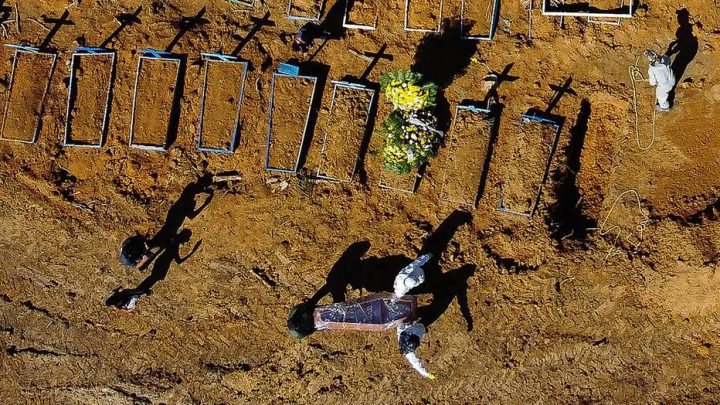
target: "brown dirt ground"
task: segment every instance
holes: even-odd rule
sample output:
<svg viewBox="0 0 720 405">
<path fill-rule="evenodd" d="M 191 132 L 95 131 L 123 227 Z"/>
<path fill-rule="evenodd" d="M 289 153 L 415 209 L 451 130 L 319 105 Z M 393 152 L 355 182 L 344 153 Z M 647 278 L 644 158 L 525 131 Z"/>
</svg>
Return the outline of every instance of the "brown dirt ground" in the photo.
<svg viewBox="0 0 720 405">
<path fill-rule="evenodd" d="M 180 66 L 180 62 L 172 60 L 165 60 L 143 59 L 140 64 L 136 92 L 134 130 L 133 143 L 144 145 L 161 146 L 166 145 L 171 122 L 171 113 L 176 91 L 176 79 Z"/>
<path fill-rule="evenodd" d="M 374 26 L 379 14 L 377 0 L 363 0 L 361 1 L 355 1 L 349 13 L 348 20 L 351 23 L 359 25 Z"/>
<path fill-rule="evenodd" d="M 271 138 L 268 152 L 269 156 L 268 162 L 270 167 L 282 169 L 291 170 L 296 166 L 301 150 L 301 145 L 306 132 L 306 123 L 308 119 L 308 114 L 311 109 L 311 102 L 316 84 L 315 80 L 280 75 L 275 77 L 275 93 L 273 109 Z"/>
<path fill-rule="evenodd" d="M 81 56 L 76 58 L 76 70 L 75 79 L 76 93 L 70 112 L 71 118 L 69 132 L 71 141 L 79 143 L 94 144 L 100 144 L 103 130 L 103 122 L 106 112 L 106 107 L 112 74 L 112 57 L 108 55 L 101 55 L 97 56 Z"/>
<path fill-rule="evenodd" d="M 370 91 L 362 89 L 354 89 L 346 87 L 337 87 L 333 111 L 329 112 L 329 118 L 327 122 L 326 129 L 323 160 L 320 166 L 320 174 L 344 181 L 348 181 L 352 179 L 356 165 L 367 130 L 366 125 L 373 95 Z"/>
<path fill-rule="evenodd" d="M 462 108 L 454 118 L 454 124 L 446 142 L 446 151 L 447 159 L 445 163 L 446 175 L 442 187 L 440 198 L 444 201 L 461 204 L 463 206 L 474 207 L 481 186 L 482 176 L 491 140 L 492 123 L 483 120 L 485 113 L 477 113 Z"/>
<path fill-rule="evenodd" d="M 511 73 L 521 79 L 504 83 L 498 91 L 505 106 L 484 196 L 473 213 L 472 223 L 460 227 L 441 262 L 444 272 L 470 264 L 478 267 L 468 281 L 468 304 L 475 326 L 468 332 L 456 300 L 432 326 L 419 352 L 438 379 L 420 380 L 399 355 L 393 333 L 319 333 L 299 342 L 291 338 L 284 324 L 289 307 L 316 292 L 344 249 L 360 239 L 371 242 L 369 256 L 414 255 L 424 239 L 455 207 L 437 201 L 445 171 L 443 151 L 429 166 L 415 196 L 380 190 L 380 143 L 374 135 L 365 164 L 366 182 L 347 185 L 318 184 L 309 198 L 294 188 L 272 193 L 263 168 L 270 78 L 278 63 L 298 56 L 276 37 L 301 25 L 285 19 L 286 2 L 259 3 L 250 13 L 218 0 L 205 1 L 209 23 L 184 35 L 174 51 L 189 54 L 177 141 L 166 154 L 127 148 L 132 92 L 138 48 L 164 48 L 177 33 L 177 20 L 197 13 L 200 3 L 191 0 L 117 2 L 100 0 L 69 7 L 74 25 L 61 28 L 51 44 L 63 50 L 74 46 L 82 35 L 88 44 L 98 44 L 117 27 L 112 17 L 142 5 L 141 24 L 125 29 L 113 44 L 119 54 L 108 141 L 100 151 L 60 147 L 65 118 L 69 53 L 62 52 L 50 92 L 39 143 L 31 145 L 0 143 L 0 345 L 0 397 L 3 403 L 465 403 L 715 403 L 720 402 L 720 332 L 717 262 L 720 253 L 718 105 L 720 101 L 720 10 L 709 0 L 651 0 L 621 27 L 592 25 L 577 19 L 544 18 L 535 10 L 532 45 L 526 42 L 527 16 L 517 1 L 503 1 L 502 20 L 494 42 L 478 44 L 478 57 L 496 71 L 513 62 Z M 102 304 L 114 288 L 134 286 L 146 275 L 121 267 L 117 259 L 118 244 L 130 233 L 157 231 L 182 188 L 203 171 L 240 171 L 245 179 L 231 190 L 219 190 L 206 210 L 183 225 L 194 232 L 189 247 L 202 240 L 199 250 L 183 265 L 175 266 L 133 313 L 117 313 Z M 531 107 L 543 108 L 552 95 L 549 84 L 561 84 L 570 75 L 577 96 L 563 96 L 553 113 L 567 118 L 538 216 L 532 221 L 495 212 L 506 168 L 501 165 L 512 152 L 510 136 L 520 114 Z M 264 29 L 240 53 L 253 63 L 242 113 L 244 126 L 238 150 L 234 155 L 211 155 L 195 152 L 203 65 L 194 62 L 200 51 L 232 50 L 249 28 L 249 15 L 262 16 L 268 7 L 278 26 Z M 655 144 L 646 152 L 637 148 L 628 68 L 647 47 L 664 50 L 676 36 L 676 11 L 684 6 L 694 19 L 700 49 L 678 87 L 676 109 L 657 118 Z M 349 31 L 344 41 L 331 41 L 315 59 L 330 66 L 328 81 L 363 73 L 368 63 L 346 50 L 376 51 L 385 42 L 394 61 L 381 61 L 369 79 L 389 69 L 410 67 L 422 34 L 403 32 L 402 0 L 384 4 L 376 31 Z M 47 32 L 29 19 L 60 15 L 69 2 L 56 0 L 22 0 L 22 35 L 8 24 L 9 42 L 40 43 Z M 449 104 L 484 97 L 478 86 L 487 69 L 472 63 L 444 92 Z M 593 229 L 567 238 L 558 218 L 578 210 Z M 578 167 L 570 156 L 584 121 L 578 118 L 583 99 L 590 108 Z M 6 91 L 13 51 L 0 49 L 0 90 Z M 317 169 L 320 136 L 312 138 L 307 167 Z M 330 95 L 325 87 L 317 125 L 325 124 Z M 652 94 L 640 83 L 641 111 L 652 105 Z M 642 111 L 642 144 L 650 140 L 648 114 Z M 459 1 L 445 2 L 444 16 L 458 15 Z M 386 117 L 389 108 L 381 100 L 378 118 Z M 614 254 L 608 255 L 615 235 L 621 235 Z M 642 213 L 633 195 L 626 190 L 638 191 Z"/>
<path fill-rule="evenodd" d="M 208 62 L 206 66 L 207 72 L 207 89 L 205 103 L 205 111 L 203 121 L 203 147 L 223 149 L 230 149 L 238 118 L 238 103 L 245 74 L 245 66 L 237 63 L 215 62 Z M 243 131 L 239 131 L 241 137 Z"/>
</svg>

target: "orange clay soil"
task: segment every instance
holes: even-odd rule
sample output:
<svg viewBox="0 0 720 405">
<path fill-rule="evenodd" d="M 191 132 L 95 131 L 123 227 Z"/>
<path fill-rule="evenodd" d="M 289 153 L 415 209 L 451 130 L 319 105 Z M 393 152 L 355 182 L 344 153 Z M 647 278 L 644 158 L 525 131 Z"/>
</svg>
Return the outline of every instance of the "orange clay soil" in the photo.
<svg viewBox="0 0 720 405">
<path fill-rule="evenodd" d="M 203 123 L 202 146 L 208 148 L 212 148 L 229 150 L 231 146 L 237 121 L 239 117 L 238 106 L 245 70 L 244 65 L 236 63 L 222 62 L 208 62 L 207 67 L 207 88 Z M 242 131 L 238 131 L 240 136 Z"/>
<path fill-rule="evenodd" d="M 715 124 L 720 113 L 720 9 L 709 0 L 649 0 L 619 26 L 590 25 L 585 19 L 543 17 L 535 8 L 531 43 L 526 42 L 528 16 L 519 1 L 502 1 L 500 28 L 492 42 L 443 42 L 437 58 L 423 68 L 437 79 L 451 77 L 438 110 L 445 125 L 458 102 L 483 99 L 482 79 L 489 69 L 500 71 L 512 63 L 509 74 L 519 79 L 502 83 L 498 91 L 503 108 L 484 193 L 467 224 L 459 226 L 439 261 L 444 283 L 429 282 L 451 293 L 434 297 L 446 309 L 429 328 L 418 353 L 438 379 L 421 380 L 398 352 L 395 333 L 320 332 L 298 341 L 289 336 L 285 323 L 289 308 L 320 290 L 334 264 L 351 244 L 365 240 L 371 245 L 360 265 L 344 262 L 343 269 L 365 271 L 355 288 L 390 277 L 404 262 L 416 256 L 424 241 L 457 206 L 438 199 L 446 170 L 446 147 L 430 162 L 415 195 L 378 189 L 383 168 L 380 123 L 390 113 L 386 100 L 379 99 L 379 113 L 365 161 L 352 184 L 317 183 L 309 197 L 299 191 L 296 177 L 274 178 L 263 170 L 271 76 L 280 62 L 311 57 L 294 52 L 277 37 L 303 25 L 285 18 L 287 2 L 267 1 L 248 11 L 224 0 L 110 1 L 18 0 L 22 29 L 19 35 L 10 16 L 5 43 L 40 44 L 48 32 L 30 19 L 58 18 L 67 7 L 74 25 L 61 26 L 50 45 L 61 50 L 37 145 L 0 142 L 0 397 L 3 403 L 208 404 L 360 403 L 364 404 L 599 403 L 718 403 L 720 371 L 720 271 L 720 132 Z M 196 251 L 181 265 L 174 264 L 132 313 L 117 312 L 103 304 L 116 287 L 135 287 L 148 275 L 122 267 L 117 258 L 121 241 L 135 232 L 155 233 L 184 187 L 203 172 L 239 171 L 244 180 L 218 188 L 206 209 L 180 226 L 193 232 L 190 241 L 179 248 L 181 257 Z M 176 140 L 165 154 L 127 148 L 137 49 L 168 47 L 183 17 L 196 15 L 203 5 L 208 23 L 185 33 L 173 51 L 189 55 Z M 67 103 L 68 49 L 78 46 L 76 39 L 99 45 L 117 28 L 116 15 L 134 12 L 141 5 L 140 23 L 124 29 L 110 45 L 119 53 L 107 144 L 100 149 L 61 148 Z M 235 154 L 200 154 L 196 148 L 203 71 L 199 52 L 231 52 L 250 29 L 250 16 L 261 17 L 269 9 L 276 26 L 263 28 L 239 53 L 251 62 L 242 113 L 243 131 Z M 495 211 L 514 151 L 517 119 L 532 106 L 545 110 L 554 90 L 572 75 L 575 94 L 562 96 L 552 113 L 566 118 L 537 214 L 533 221 Z M 403 31 L 403 1 L 383 2 L 376 31 L 347 31 L 344 39 L 330 41 L 312 60 L 330 67 L 305 168 L 315 173 L 329 111 L 331 81 L 362 74 L 370 63 L 347 49 L 374 53 L 385 43 L 393 61 L 381 60 L 368 77 L 375 82 L 384 71 L 410 67 L 426 34 Z M 639 138 L 646 151 L 638 147 L 629 66 L 637 62 L 645 75 L 642 51 L 648 47 L 664 52 L 680 32 L 677 12 L 686 6 L 699 48 L 678 81 L 673 112 L 658 115 L 652 132 L 653 89 L 638 81 Z M 163 139 L 169 86 L 147 89 L 145 111 Z M 29 104 L 7 128 L 14 137 L 27 137 L 34 109 Z M 13 50 L 0 46 L 0 93 L 6 96 Z M 295 88 L 282 96 L 283 105 L 306 105 L 307 97 Z M 26 91 L 47 75 L 39 70 L 25 71 Z M 448 18 L 459 16 L 459 0 L 448 0 L 442 13 Z M 346 288 L 347 299 L 369 293 L 366 289 Z M 466 305 L 473 322 L 470 329 L 459 308 Z M 300 114 L 287 128 L 303 127 L 305 115 Z M 521 174 L 529 176 L 538 168 L 521 165 Z M 454 46 L 470 47 L 470 53 L 455 52 Z M 277 185 L 280 178 L 291 184 L 283 191 Z"/>
<path fill-rule="evenodd" d="M 133 143 L 142 145 L 165 146 L 168 135 L 176 87 L 176 79 L 180 62 L 164 60 L 143 59 L 139 68 L 136 92 L 134 130 Z"/>
<path fill-rule="evenodd" d="M 76 56 L 75 70 L 75 98 L 71 100 L 70 113 L 69 139 L 72 143 L 97 145 L 101 141 L 103 129 L 103 122 L 106 112 L 107 101 L 112 72 L 112 55 L 101 55 L 97 56 Z"/>
<path fill-rule="evenodd" d="M 370 27 L 375 26 L 376 20 L 378 17 L 378 0 L 358 0 L 353 2 L 347 19 L 349 23 L 360 25 L 368 26 Z"/>
<path fill-rule="evenodd" d="M 485 37 L 489 36 L 492 25 L 494 4 L 496 0 L 482 0 L 472 1 L 466 0 L 464 3 L 464 33 L 468 36 L 474 36 Z"/>
<path fill-rule="evenodd" d="M 3 138 L 20 141 L 29 142 L 33 140 L 44 106 L 43 100 L 53 68 L 53 55 L 45 53 L 18 52 L 17 57 L 15 74 L 12 80 L 10 92 L 6 94 L 5 115 L 3 129 Z"/>
<path fill-rule="evenodd" d="M 320 174 L 343 181 L 348 181 L 352 179 L 361 150 L 361 147 L 367 131 L 368 118 L 372 93 L 366 90 L 359 90 L 346 87 L 338 87 L 335 97 L 335 103 L 329 116 L 326 128 L 326 136 L 324 156 L 324 161 L 320 168 Z"/>
<path fill-rule="evenodd" d="M 408 7 L 407 28 L 412 29 L 420 29 L 433 31 L 437 30 L 441 11 L 440 0 L 405 0 L 409 2 Z"/>
<path fill-rule="evenodd" d="M 270 136 L 269 158 L 268 162 L 269 167 L 281 169 L 292 170 L 296 166 L 301 150 L 301 146 L 310 109 L 315 85 L 315 81 L 310 79 L 280 75 L 275 77 L 275 95 L 272 116 L 272 124 Z"/>
<path fill-rule="evenodd" d="M 486 160 L 491 140 L 492 122 L 484 121 L 485 113 L 475 113 L 467 109 L 460 109 L 455 116 L 453 129 L 446 143 L 446 149 L 447 159 L 445 163 L 445 178 L 442 188 L 441 199 L 452 203 L 456 203 L 466 206 L 473 207 L 480 191 L 481 181 L 486 165 Z"/>
</svg>

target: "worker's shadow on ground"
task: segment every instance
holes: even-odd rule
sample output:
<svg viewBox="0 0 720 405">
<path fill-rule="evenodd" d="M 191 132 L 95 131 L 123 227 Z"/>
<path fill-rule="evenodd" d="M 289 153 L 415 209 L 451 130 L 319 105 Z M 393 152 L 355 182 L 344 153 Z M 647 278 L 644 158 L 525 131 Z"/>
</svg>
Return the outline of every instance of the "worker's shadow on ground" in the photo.
<svg viewBox="0 0 720 405">
<path fill-rule="evenodd" d="M 676 11 L 678 27 L 675 34 L 676 38 L 669 46 L 666 55 L 670 56 L 674 56 L 671 67 L 677 82 L 680 82 L 688 66 L 696 56 L 699 48 L 699 42 L 693 31 L 693 25 L 690 21 L 690 14 L 688 10 L 684 8 Z"/>
<path fill-rule="evenodd" d="M 136 294 L 143 295 L 148 295 L 152 294 L 152 290 L 157 283 L 165 279 L 173 262 L 179 265 L 183 263 L 191 257 L 197 251 L 203 240 L 196 242 L 191 251 L 183 258 L 180 253 L 180 246 L 190 241 L 192 233 L 189 229 L 183 229 L 170 241 L 165 246 L 152 261 L 152 268 L 151 272 L 137 287 L 127 289 L 122 287 L 115 289 L 111 295 L 106 301 L 106 305 L 111 306 L 118 306 L 128 301 L 131 296 Z"/>
<path fill-rule="evenodd" d="M 454 270 L 443 272 L 440 263 L 441 255 L 447 248 L 453 236 L 459 227 L 470 222 L 473 216 L 463 211 L 454 211 L 424 242 L 420 254 L 432 253 L 433 258 L 423 266 L 426 278 L 424 283 L 410 292 L 412 294 L 432 294 L 431 303 L 419 309 L 419 321 L 429 327 L 446 311 L 453 299 L 457 298 L 463 316 L 467 323 L 467 331 L 473 330 L 473 320 L 468 305 L 467 298 L 468 280 L 474 273 L 476 265 L 466 264 Z M 346 301 L 346 290 L 348 286 L 354 289 L 363 289 L 371 293 L 392 291 L 394 279 L 401 269 L 414 260 L 403 255 L 398 255 L 383 257 L 364 257 L 370 248 L 370 243 L 366 241 L 352 243 L 332 267 L 327 277 L 325 283 L 308 302 L 314 307 L 323 298 L 329 294 L 334 302 Z"/>
<path fill-rule="evenodd" d="M 178 198 L 172 205 L 168 211 L 165 222 L 161 229 L 150 239 L 149 244 L 151 248 L 156 247 L 163 247 L 170 243 L 176 238 L 186 219 L 194 219 L 209 205 L 213 198 L 214 194 L 212 179 L 212 174 L 208 173 L 200 177 L 196 180 L 186 185 Z M 205 200 L 198 205 L 196 197 L 205 194 Z"/>
<path fill-rule="evenodd" d="M 198 249 L 203 240 L 196 242 L 191 251 L 183 258 L 180 253 L 180 246 L 190 241 L 192 233 L 189 229 L 182 229 L 176 236 L 157 256 L 154 260 L 151 272 L 135 289 L 142 293 L 149 293 L 158 282 L 164 280 L 173 262 L 179 265 L 183 263 L 193 255 Z"/>
</svg>

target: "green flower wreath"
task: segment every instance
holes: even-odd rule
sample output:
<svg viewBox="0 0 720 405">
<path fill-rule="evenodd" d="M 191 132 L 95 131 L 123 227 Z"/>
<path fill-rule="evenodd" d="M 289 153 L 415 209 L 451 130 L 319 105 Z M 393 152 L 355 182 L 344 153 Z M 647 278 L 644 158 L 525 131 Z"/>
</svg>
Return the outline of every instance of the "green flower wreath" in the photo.
<svg viewBox="0 0 720 405">
<path fill-rule="evenodd" d="M 406 174 L 419 167 L 435 156 L 437 147 L 441 142 L 441 134 L 434 129 L 437 124 L 437 118 L 430 112 L 425 110 L 421 111 L 403 111 L 397 110 L 391 114 L 383 124 L 383 132 L 386 142 L 383 152 L 385 168 L 397 174 Z"/>
</svg>

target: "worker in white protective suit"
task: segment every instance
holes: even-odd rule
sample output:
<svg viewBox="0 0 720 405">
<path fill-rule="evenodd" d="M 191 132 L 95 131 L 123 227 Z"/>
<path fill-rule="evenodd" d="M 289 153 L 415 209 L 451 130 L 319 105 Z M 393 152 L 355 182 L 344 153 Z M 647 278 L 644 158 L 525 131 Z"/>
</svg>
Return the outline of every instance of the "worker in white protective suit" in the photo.
<svg viewBox="0 0 720 405">
<path fill-rule="evenodd" d="M 407 294 L 426 280 L 422 267 L 432 258 L 432 254 L 425 254 L 403 268 L 395 278 L 393 285 L 393 293 L 380 293 L 351 300 L 320 306 L 314 306 L 307 303 L 299 304 L 292 308 L 287 322 L 290 333 L 297 338 L 302 338 L 320 330 L 382 331 L 396 328 L 400 351 L 416 371 L 425 378 L 434 379 L 434 375 L 427 371 L 415 352 L 426 332 L 425 326 L 418 322 L 417 296 Z"/>
<path fill-rule="evenodd" d="M 649 85 L 656 86 L 656 95 L 657 101 L 656 110 L 659 112 L 665 112 L 670 111 L 669 95 L 675 85 L 676 81 L 670 65 L 670 58 L 665 55 L 660 56 L 655 51 L 647 50 L 643 53 L 649 61 L 648 76 Z"/>
</svg>

